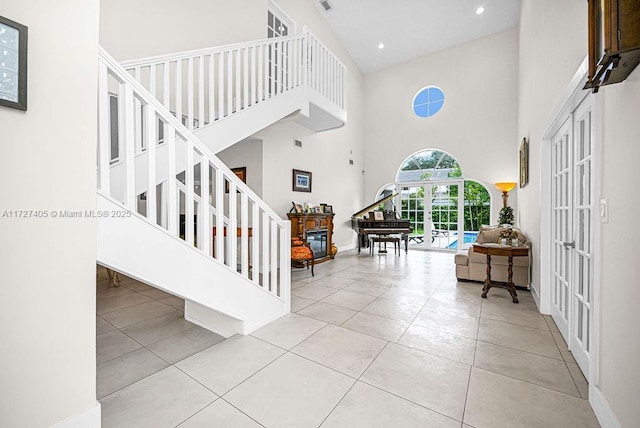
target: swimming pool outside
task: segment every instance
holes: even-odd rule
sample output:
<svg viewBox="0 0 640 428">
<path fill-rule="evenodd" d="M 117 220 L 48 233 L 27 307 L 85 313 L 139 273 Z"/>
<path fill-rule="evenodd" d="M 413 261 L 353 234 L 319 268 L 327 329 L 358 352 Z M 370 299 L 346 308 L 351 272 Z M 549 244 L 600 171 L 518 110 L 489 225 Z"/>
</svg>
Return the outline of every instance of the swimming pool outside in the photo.
<svg viewBox="0 0 640 428">
<path fill-rule="evenodd" d="M 477 238 L 478 232 L 476 231 L 465 231 L 464 234 L 463 243 L 470 243 L 475 242 L 476 238 Z M 448 249 L 458 249 L 458 239 L 457 239 L 447 246 Z M 458 232 L 454 232 L 455 235 Z"/>
</svg>

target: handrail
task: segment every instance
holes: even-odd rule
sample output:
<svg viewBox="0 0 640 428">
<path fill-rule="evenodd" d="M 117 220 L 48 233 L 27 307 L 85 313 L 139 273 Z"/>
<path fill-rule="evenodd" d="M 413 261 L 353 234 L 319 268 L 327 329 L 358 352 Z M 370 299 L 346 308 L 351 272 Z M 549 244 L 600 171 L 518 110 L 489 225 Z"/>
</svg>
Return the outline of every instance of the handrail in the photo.
<svg viewBox="0 0 640 428">
<path fill-rule="evenodd" d="M 253 199 L 259 202 L 261 208 L 267 212 L 276 219 L 280 220 L 280 225 L 284 226 L 285 221 L 270 207 L 246 184 L 241 180 L 212 152 L 171 113 L 165 111 L 162 119 L 170 123 L 176 130 L 180 130 L 182 135 L 189 135 L 189 138 L 193 140 L 194 145 L 202 154 L 207 154 L 212 163 L 218 168 L 225 170 L 225 174 L 229 176 L 235 183 L 237 187 Z M 146 102 L 154 106 L 157 112 L 164 110 L 164 106 L 155 98 L 151 96 L 141 84 L 126 73 L 117 61 L 112 57 L 99 45 L 99 57 L 108 64 L 113 73 L 122 79 L 127 81 L 127 84 L 131 85 L 137 93 L 148 95 L 145 99 Z"/>
<path fill-rule="evenodd" d="M 287 91 L 302 86 L 315 90 L 314 94 L 324 97 L 346 111 L 347 67 L 309 30 L 305 27 L 302 34 L 283 37 L 271 38 L 125 61 L 121 64 L 154 96 L 162 100 L 163 105 L 181 119 L 191 131 L 203 128 Z"/>
<path fill-rule="evenodd" d="M 292 36 L 280 37 L 276 39 L 272 38 L 262 39 L 254 41 L 236 43 L 192 50 L 147 57 L 122 61 L 119 63 L 126 69 L 130 69 L 134 67 L 146 65 L 154 63 L 158 64 L 164 62 L 179 59 L 185 59 L 192 57 L 235 50 L 265 44 L 269 44 L 275 40 L 280 41 L 284 41 L 302 39 L 305 35 L 290 35 Z"/>
<path fill-rule="evenodd" d="M 142 214 L 148 222 L 182 238 L 186 244 L 211 257 L 288 304 L 290 284 L 290 222 L 282 219 L 244 183 L 160 102 L 153 96 L 103 49 L 99 47 L 99 79 L 98 83 L 99 121 L 98 188 L 100 193 L 119 201 L 129 210 Z M 195 167 L 199 168 L 200 182 L 196 182 Z M 183 216 L 184 230 L 179 226 Z M 114 152 L 119 162 L 113 163 Z M 145 154 L 136 156 L 136 150 Z M 184 174 L 184 181 L 177 177 Z"/>
</svg>

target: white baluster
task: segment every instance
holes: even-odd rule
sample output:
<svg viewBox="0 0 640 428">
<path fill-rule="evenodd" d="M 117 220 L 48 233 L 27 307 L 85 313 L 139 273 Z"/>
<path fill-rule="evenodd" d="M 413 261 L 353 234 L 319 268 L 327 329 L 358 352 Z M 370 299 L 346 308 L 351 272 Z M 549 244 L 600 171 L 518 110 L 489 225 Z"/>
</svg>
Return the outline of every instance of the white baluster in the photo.
<svg viewBox="0 0 640 428">
<path fill-rule="evenodd" d="M 261 237 L 262 245 L 262 286 L 265 290 L 270 291 L 270 282 L 269 284 L 270 277 L 269 272 L 271 268 L 269 264 L 270 260 L 270 226 L 269 228 L 270 219 L 267 213 L 263 211 L 262 220 L 262 239 Z"/>
<path fill-rule="evenodd" d="M 182 67 L 181 60 L 176 61 L 175 80 L 175 86 L 174 90 L 175 94 L 175 115 L 178 121 L 182 124 Z"/>
<path fill-rule="evenodd" d="M 189 246 L 193 246 L 195 241 L 194 230 L 194 153 L 193 140 L 187 138 L 185 142 L 186 150 L 185 181 L 185 240 Z"/>
<path fill-rule="evenodd" d="M 278 268 L 279 264 L 278 255 L 278 230 L 277 225 L 273 218 L 269 220 L 271 226 L 270 241 L 271 246 L 270 250 L 271 260 L 270 258 L 271 287 L 270 289 L 272 294 L 279 295 L 278 290 Z"/>
<path fill-rule="evenodd" d="M 235 100 L 235 105 L 234 112 L 238 112 L 241 108 L 241 54 L 239 50 L 235 50 L 235 72 L 233 76 L 234 77 L 235 95 L 234 102 Z"/>
<path fill-rule="evenodd" d="M 194 75 L 193 58 L 189 56 L 187 63 L 187 123 L 186 127 L 190 130 L 194 130 Z"/>
<path fill-rule="evenodd" d="M 215 209 L 216 217 L 215 222 L 216 232 L 215 251 L 216 259 L 223 263 L 225 259 L 224 232 L 224 211 L 223 207 L 224 201 L 224 179 L 223 172 L 220 168 L 216 168 L 215 171 L 216 176 L 215 187 Z"/>
<path fill-rule="evenodd" d="M 167 146 L 167 150 L 169 154 L 168 159 L 168 170 L 167 183 L 165 188 L 167 193 L 168 209 L 168 231 L 174 236 L 178 236 L 178 220 L 179 222 L 178 211 L 176 177 L 177 172 L 176 169 L 176 129 L 168 123 L 165 130 L 165 137 Z"/>
<path fill-rule="evenodd" d="M 147 180 L 148 184 L 147 191 L 147 218 L 150 223 L 155 224 L 157 223 L 156 176 L 156 147 L 157 143 L 156 128 L 157 124 L 156 112 L 153 106 L 148 104 L 145 108 L 146 117 L 145 118 L 147 146 L 148 171 Z"/>
<path fill-rule="evenodd" d="M 250 73 L 251 77 L 251 100 L 250 104 L 253 105 L 257 102 L 257 89 L 256 85 L 257 79 L 257 66 L 256 62 L 257 58 L 256 51 L 257 53 L 257 47 L 251 47 L 251 69 Z"/>
<path fill-rule="evenodd" d="M 265 79 L 265 73 L 263 70 L 265 64 L 264 61 L 264 45 L 260 45 L 258 48 L 258 55 L 257 64 L 258 68 L 257 75 L 258 82 L 257 91 L 257 102 L 263 101 L 264 97 L 264 87 L 263 87 Z"/>
<path fill-rule="evenodd" d="M 167 61 L 162 64 L 163 74 L 163 104 L 170 112 L 171 108 L 171 104 L 170 106 L 171 101 L 170 78 L 170 62 Z"/>
<path fill-rule="evenodd" d="M 201 158 L 200 189 L 201 198 L 200 207 L 198 215 L 198 226 L 199 236 L 198 240 L 203 253 L 210 257 L 211 254 L 211 243 L 212 231 L 210 217 L 210 199 L 209 195 L 210 179 L 210 160 L 204 153 Z"/>
<path fill-rule="evenodd" d="M 124 146 L 125 174 L 125 194 L 124 203 L 126 207 L 132 211 L 136 212 L 135 175 L 135 129 L 134 98 L 133 91 L 130 85 L 123 83 L 119 101 L 119 107 L 121 107 L 122 119 L 120 123 L 121 137 L 120 141 Z"/>
<path fill-rule="evenodd" d="M 253 200 L 252 207 L 252 229 L 251 252 L 253 262 L 252 271 L 252 277 L 251 279 L 254 284 L 259 285 L 260 261 L 260 241 L 261 243 L 259 206 L 257 202 Z"/>
<path fill-rule="evenodd" d="M 249 82 L 250 78 L 249 73 L 249 47 L 243 49 L 243 101 L 241 109 L 246 109 L 249 105 Z"/>
<path fill-rule="evenodd" d="M 227 235 L 229 252 L 227 258 L 228 264 L 233 270 L 237 271 L 237 193 L 236 183 L 230 178 L 228 184 L 229 185 L 228 202 L 228 218 Z"/>
<path fill-rule="evenodd" d="M 234 51 L 229 51 L 227 57 L 227 88 L 226 92 L 227 100 L 227 115 L 231 115 L 234 111 L 233 100 L 233 75 L 234 77 L 233 68 L 233 56 Z"/>
<path fill-rule="evenodd" d="M 249 250 L 248 245 L 249 239 L 248 216 L 248 196 L 246 192 L 242 191 L 241 193 L 240 208 L 241 241 L 241 273 L 243 277 L 248 277 L 249 264 L 249 256 L 248 258 Z"/>
<path fill-rule="evenodd" d="M 151 94 L 154 98 L 157 98 L 156 68 L 156 64 L 151 64 L 149 68 L 149 90 Z"/>
<path fill-rule="evenodd" d="M 218 119 L 221 119 L 226 116 L 225 108 L 224 83 L 224 72 L 225 52 L 218 53 Z"/>
<path fill-rule="evenodd" d="M 198 77 L 198 114 L 197 118 L 198 122 L 197 128 L 203 127 L 205 123 L 205 92 L 204 83 L 205 79 L 204 74 L 205 74 L 204 57 L 202 54 L 199 58 Z"/>
<path fill-rule="evenodd" d="M 280 296 L 283 300 L 285 305 L 285 312 L 290 312 L 291 308 L 291 286 L 290 288 L 291 280 L 290 278 L 291 274 L 290 262 L 291 252 L 290 242 L 291 232 L 291 223 L 287 220 L 284 227 L 280 229 Z"/>
<path fill-rule="evenodd" d="M 209 92 L 208 98 L 209 114 L 209 123 L 212 124 L 215 120 L 215 105 L 216 107 L 215 100 L 215 78 L 214 71 L 215 73 L 214 60 L 214 55 L 209 55 L 209 82 L 208 86 Z"/>
</svg>

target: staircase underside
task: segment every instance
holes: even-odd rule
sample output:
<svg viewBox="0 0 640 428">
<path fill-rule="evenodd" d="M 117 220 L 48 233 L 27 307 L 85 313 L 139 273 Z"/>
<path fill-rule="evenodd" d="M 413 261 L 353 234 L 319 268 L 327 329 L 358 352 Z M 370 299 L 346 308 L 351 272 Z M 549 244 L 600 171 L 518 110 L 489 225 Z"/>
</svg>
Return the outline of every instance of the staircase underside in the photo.
<svg viewBox="0 0 640 428">
<path fill-rule="evenodd" d="M 298 87 L 261 102 L 239 113 L 230 116 L 198 129 L 194 133 L 212 152 L 217 153 L 254 134 L 284 118 L 297 114 L 295 121 L 313 131 L 318 132 L 329 130 L 343 126 L 346 121 L 346 113 L 321 97 L 309 92 L 316 92 L 302 87 Z"/>
<path fill-rule="evenodd" d="M 223 264 L 186 245 L 175 245 L 180 239 L 149 223 L 134 212 L 128 217 L 109 216 L 98 220 L 98 235 L 97 262 L 104 266 L 124 273 L 133 278 L 186 300 L 185 317 L 226 337 L 237 333 L 245 335 L 288 312 L 283 301 L 251 283 Z M 106 196 L 97 194 L 97 206 L 98 212 L 121 213 L 126 212 L 121 205 Z M 192 304 L 197 301 L 202 308 Z"/>
</svg>

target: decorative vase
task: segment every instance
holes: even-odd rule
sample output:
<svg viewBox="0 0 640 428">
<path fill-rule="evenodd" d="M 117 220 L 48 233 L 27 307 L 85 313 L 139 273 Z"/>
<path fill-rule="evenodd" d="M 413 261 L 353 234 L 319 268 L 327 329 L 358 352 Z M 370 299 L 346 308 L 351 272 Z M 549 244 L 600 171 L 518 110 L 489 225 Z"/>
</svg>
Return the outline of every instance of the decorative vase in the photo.
<svg viewBox="0 0 640 428">
<path fill-rule="evenodd" d="M 500 240 L 500 244 L 503 245 L 507 245 L 507 239 L 505 238 L 501 238 Z"/>
<path fill-rule="evenodd" d="M 518 246 L 518 238 L 512 238 L 511 241 L 511 245 L 514 246 Z"/>
</svg>

